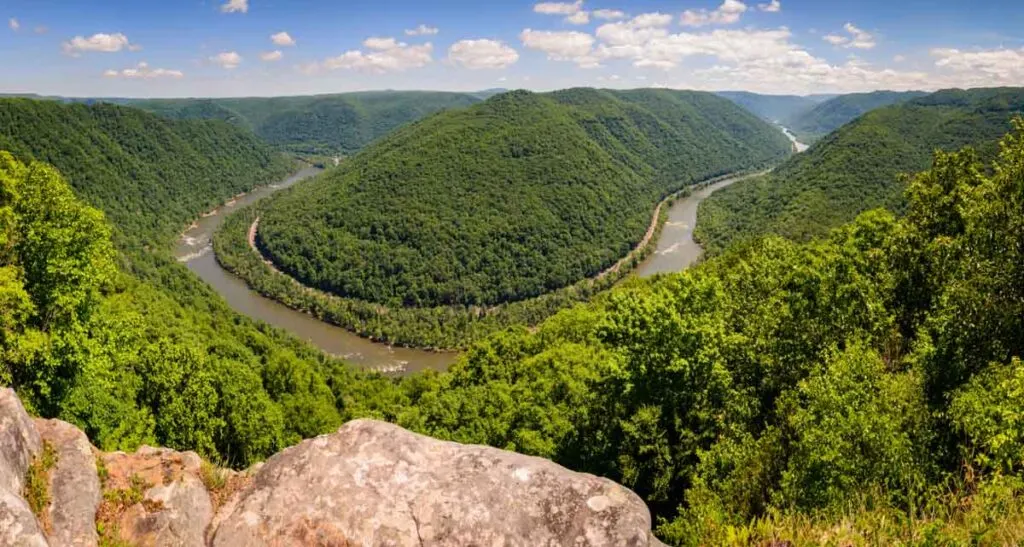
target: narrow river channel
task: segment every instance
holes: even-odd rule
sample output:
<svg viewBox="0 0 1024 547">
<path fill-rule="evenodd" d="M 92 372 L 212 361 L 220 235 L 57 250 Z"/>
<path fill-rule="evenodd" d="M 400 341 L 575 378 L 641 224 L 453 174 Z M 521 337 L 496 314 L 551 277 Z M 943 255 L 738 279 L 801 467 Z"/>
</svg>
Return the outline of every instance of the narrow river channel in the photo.
<svg viewBox="0 0 1024 547">
<path fill-rule="evenodd" d="M 441 353 L 395 347 L 370 341 L 341 328 L 318 320 L 307 314 L 293 310 L 248 288 L 244 281 L 222 268 L 216 260 L 211 245 L 211 237 L 228 214 L 319 173 L 321 169 L 307 168 L 280 183 L 259 188 L 234 200 L 197 220 L 180 238 L 175 248 L 175 256 L 193 272 L 210 285 L 238 312 L 288 331 L 327 352 L 363 368 L 392 373 L 410 373 L 429 369 L 444 370 L 458 357 L 456 353 Z M 636 270 L 639 276 L 648 276 L 664 272 L 679 271 L 690 266 L 700 257 L 701 249 L 692 239 L 697 207 L 711 193 L 742 178 L 736 177 L 707 186 L 676 202 L 668 212 L 668 221 L 657 244 L 657 250 Z M 802 147 L 787 130 L 787 134 L 801 152 Z"/>
</svg>

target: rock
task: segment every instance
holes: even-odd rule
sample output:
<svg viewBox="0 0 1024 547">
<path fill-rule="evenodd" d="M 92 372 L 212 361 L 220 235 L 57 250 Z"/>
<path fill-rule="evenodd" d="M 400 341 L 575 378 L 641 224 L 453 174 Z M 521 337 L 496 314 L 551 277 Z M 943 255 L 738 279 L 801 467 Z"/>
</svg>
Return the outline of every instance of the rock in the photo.
<svg viewBox="0 0 1024 547">
<path fill-rule="evenodd" d="M 252 483 L 233 497 L 216 516 L 212 544 L 221 547 L 304 544 L 348 546 L 465 546 L 645 546 L 658 544 L 650 534 L 651 520 L 647 508 L 638 496 L 612 481 L 567 470 L 549 461 L 490 448 L 439 441 L 382 422 L 359 420 L 344 425 L 337 433 L 308 440 L 271 458 L 256 474 Z"/>
<path fill-rule="evenodd" d="M 57 464 L 50 473 L 50 492 L 51 502 L 48 512 L 50 527 L 47 535 L 54 546 L 92 547 L 98 544 L 95 521 L 95 515 L 102 499 L 100 482 L 97 474 L 95 453 L 85 434 L 74 426 L 59 420 L 34 419 L 34 424 L 43 441 L 51 444 L 57 453 Z"/>
<path fill-rule="evenodd" d="M 35 517 L 26 501 L 19 495 L 0 486 L 0 545 L 15 547 L 47 547 L 48 543 Z"/>
<path fill-rule="evenodd" d="M 121 495 L 109 497 L 128 501 L 120 503 L 107 500 L 101 505 L 98 519 L 122 540 L 132 545 L 158 546 L 204 546 L 207 527 L 212 519 L 213 509 L 210 497 L 201 479 L 201 459 L 193 452 L 177 452 L 172 450 L 142 447 L 134 454 L 112 453 L 102 456 L 108 475 L 105 490 L 120 491 Z"/>
<path fill-rule="evenodd" d="M 21 546 L 46 546 L 47 542 L 36 518 L 26 501 L 20 496 L 24 487 L 26 474 L 33 458 L 39 452 L 41 444 L 39 436 L 31 420 L 14 391 L 10 389 L 0 389 L 0 545 Z"/>
<path fill-rule="evenodd" d="M 18 495 L 24 486 L 24 478 L 34 455 L 38 453 L 41 445 L 39 435 L 16 394 L 11 388 L 0 389 L 0 487 Z"/>
</svg>

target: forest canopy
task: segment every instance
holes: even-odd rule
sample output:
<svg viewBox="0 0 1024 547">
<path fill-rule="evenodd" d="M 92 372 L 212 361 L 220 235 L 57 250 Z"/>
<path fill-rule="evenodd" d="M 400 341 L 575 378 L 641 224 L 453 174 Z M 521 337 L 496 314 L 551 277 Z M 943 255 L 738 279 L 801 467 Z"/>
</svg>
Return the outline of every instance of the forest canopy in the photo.
<svg viewBox="0 0 1024 547">
<path fill-rule="evenodd" d="M 394 306 L 486 306 L 534 297 L 595 275 L 616 262 L 642 239 L 657 201 L 676 190 L 700 180 L 777 161 L 788 153 L 791 145 L 779 131 L 726 100 L 707 93 L 660 90 L 615 91 L 576 89 L 544 94 L 511 91 L 465 109 L 441 112 L 396 131 L 317 179 L 278 194 L 259 205 L 258 245 L 277 267 L 307 285 L 345 297 Z"/>
<path fill-rule="evenodd" d="M 793 157 L 767 176 L 747 180 L 715 193 L 700 205 L 695 236 L 710 254 L 720 252 L 731 243 L 751 237 L 771 233 L 801 241 L 826 234 L 829 229 L 851 220 L 860 212 L 881 207 L 900 213 L 906 206 L 904 191 L 907 183 L 900 176 L 927 168 L 935 150 L 953 151 L 970 144 L 987 160 L 997 154 L 997 141 L 1010 127 L 1011 117 L 1024 111 L 1024 88 L 994 88 L 942 91 L 901 104 L 874 110 L 834 132 L 803 153 Z"/>
</svg>

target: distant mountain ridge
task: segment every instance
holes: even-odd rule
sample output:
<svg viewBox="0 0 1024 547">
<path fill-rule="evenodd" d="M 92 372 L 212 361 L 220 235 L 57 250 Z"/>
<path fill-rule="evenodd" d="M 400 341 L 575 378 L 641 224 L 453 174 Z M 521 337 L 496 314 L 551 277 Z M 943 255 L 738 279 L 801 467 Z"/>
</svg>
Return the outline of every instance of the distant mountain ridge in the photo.
<svg viewBox="0 0 1024 547">
<path fill-rule="evenodd" d="M 877 91 L 868 93 L 860 93 L 841 95 L 822 102 L 805 111 L 796 113 L 785 120 L 785 124 L 802 142 L 812 143 L 869 111 L 889 105 L 902 103 L 926 95 L 926 92 L 918 91 L 895 92 L 891 91 Z"/>
<path fill-rule="evenodd" d="M 833 97 L 825 95 L 800 96 L 794 95 L 773 95 L 761 94 L 743 91 L 720 91 L 715 94 L 726 98 L 768 121 L 785 124 L 789 119 L 810 109 Z"/>
<path fill-rule="evenodd" d="M 861 212 L 878 206 L 900 211 L 904 202 L 901 174 L 915 172 L 927 167 L 936 148 L 948 151 L 974 145 L 984 159 L 996 155 L 998 139 L 1009 130 L 1011 117 L 1024 112 L 1024 88 L 989 88 L 966 90 L 946 90 L 871 111 L 825 137 L 804 153 L 793 157 L 767 176 L 745 181 L 717 192 L 701 204 L 695 235 L 710 253 L 716 253 L 734 241 L 773 232 L 800 241 L 824 234 L 831 228 L 852 219 Z"/>
</svg>

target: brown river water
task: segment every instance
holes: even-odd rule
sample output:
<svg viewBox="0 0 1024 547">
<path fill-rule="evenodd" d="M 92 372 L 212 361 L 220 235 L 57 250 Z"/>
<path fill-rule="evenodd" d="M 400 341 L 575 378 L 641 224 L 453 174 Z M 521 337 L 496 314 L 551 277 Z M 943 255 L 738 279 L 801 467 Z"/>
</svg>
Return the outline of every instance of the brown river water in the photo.
<svg viewBox="0 0 1024 547">
<path fill-rule="evenodd" d="M 429 369 L 444 370 L 459 356 L 454 353 L 442 353 L 392 346 L 367 340 L 344 329 L 321 321 L 312 316 L 289 308 L 250 289 L 244 281 L 222 268 L 216 260 L 211 245 L 211 237 L 227 215 L 240 208 L 256 202 L 275 192 L 319 173 L 319 169 L 307 168 L 280 183 L 258 188 L 201 217 L 179 239 L 173 252 L 178 260 L 215 289 L 235 311 L 283 329 L 333 355 L 342 358 L 359 367 L 390 373 L 410 373 Z M 679 200 L 669 209 L 667 222 L 658 241 L 656 251 L 638 267 L 636 274 L 643 277 L 666 272 L 681 271 L 698 260 L 702 251 L 692 238 L 698 204 L 714 192 L 744 177 L 737 177 L 723 180 L 695 191 L 689 196 Z M 803 147 L 787 132 L 799 151 Z"/>
</svg>

